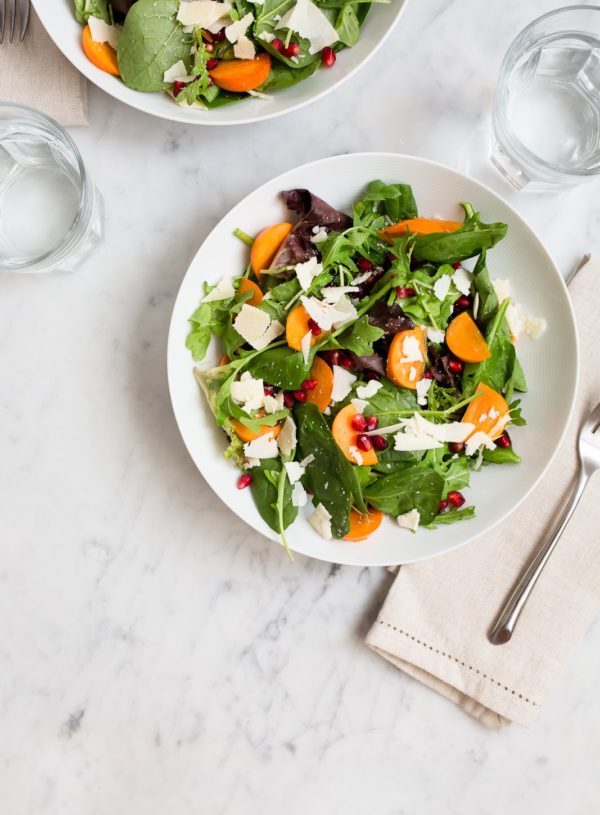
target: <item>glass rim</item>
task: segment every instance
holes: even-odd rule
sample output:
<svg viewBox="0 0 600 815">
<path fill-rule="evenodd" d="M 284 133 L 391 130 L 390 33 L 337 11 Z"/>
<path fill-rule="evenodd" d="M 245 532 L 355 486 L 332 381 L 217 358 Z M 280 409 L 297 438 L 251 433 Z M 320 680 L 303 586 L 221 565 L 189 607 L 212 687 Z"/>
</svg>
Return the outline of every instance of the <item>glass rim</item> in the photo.
<svg viewBox="0 0 600 815">
<path fill-rule="evenodd" d="M 81 154 L 75 142 L 66 129 L 51 116 L 31 106 L 15 102 L 1 100 L 0 105 L 0 113 L 11 110 L 29 115 L 47 128 L 57 132 L 74 157 L 79 175 L 79 185 L 77 207 L 77 212 L 68 230 L 56 244 L 47 251 L 20 262 L 7 266 L 0 262 L 0 270 L 19 272 L 29 269 L 34 270 L 37 266 L 54 262 L 63 259 L 69 252 L 81 228 L 87 225 L 84 221 L 88 219 L 91 212 L 91 193 L 89 179 Z"/>
<path fill-rule="evenodd" d="M 509 60 L 517 49 L 526 35 L 535 27 L 547 19 L 569 12 L 587 11 L 600 12 L 600 5 L 593 5 L 575 4 L 551 10 L 536 18 L 524 27 L 512 40 L 504 56 L 501 64 L 497 88 L 494 95 L 493 110 L 494 124 L 506 125 L 504 111 L 500 109 L 498 102 L 500 91 L 504 89 Z M 600 163 L 597 169 L 587 170 L 579 170 L 548 162 L 529 149 L 515 134 L 511 127 L 511 135 L 516 143 L 516 153 L 527 163 L 536 165 L 545 171 L 564 177 L 583 178 L 595 176 L 600 174 Z M 514 144 L 511 149 L 515 149 Z"/>
</svg>

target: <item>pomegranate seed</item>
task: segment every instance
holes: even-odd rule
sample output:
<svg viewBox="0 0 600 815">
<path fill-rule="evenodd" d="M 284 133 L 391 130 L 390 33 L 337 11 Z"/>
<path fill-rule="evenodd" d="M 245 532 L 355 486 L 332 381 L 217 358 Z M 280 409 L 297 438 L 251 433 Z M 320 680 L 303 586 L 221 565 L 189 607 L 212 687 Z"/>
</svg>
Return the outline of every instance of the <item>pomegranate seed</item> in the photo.
<svg viewBox="0 0 600 815">
<path fill-rule="evenodd" d="M 430 372 L 426 372 L 422 374 L 422 379 L 433 379 L 433 374 Z"/>
<path fill-rule="evenodd" d="M 336 350 L 332 350 L 330 351 L 325 351 L 322 355 L 325 360 L 331 365 L 339 365 L 341 356 L 340 351 Z"/>
<path fill-rule="evenodd" d="M 206 67 L 209 71 L 214 69 L 218 66 L 219 62 L 217 58 L 212 58 L 207 60 Z"/>
<path fill-rule="evenodd" d="M 460 262 L 456 262 L 456 263 L 451 264 L 453 269 L 456 270 L 460 269 L 462 264 Z"/>
<path fill-rule="evenodd" d="M 363 272 L 371 271 L 373 268 L 373 263 L 366 258 L 362 257 L 358 259 L 357 264 L 358 269 Z"/>
<path fill-rule="evenodd" d="M 294 42 L 290 42 L 287 48 L 283 49 L 282 53 L 285 57 L 289 59 L 298 55 L 300 50 L 299 44 Z"/>
<path fill-rule="evenodd" d="M 271 47 L 278 52 L 282 52 L 284 48 L 284 44 L 282 40 L 279 38 L 275 38 L 271 43 Z"/>
<path fill-rule="evenodd" d="M 402 299 L 413 297 L 416 295 L 415 289 L 411 287 L 406 287 L 397 287 L 396 292 L 397 296 Z"/>
<path fill-rule="evenodd" d="M 264 384 L 263 389 L 265 395 L 273 396 L 275 391 L 275 390 L 274 386 L 270 385 L 265 385 Z"/>
<path fill-rule="evenodd" d="M 507 448 L 511 447 L 511 440 L 509 435 L 506 431 L 495 441 L 496 445 L 502 448 Z"/>
<path fill-rule="evenodd" d="M 440 513 L 446 510 L 448 506 L 448 501 L 444 499 L 443 499 L 439 501 L 438 512 Z"/>
<path fill-rule="evenodd" d="M 372 415 L 372 416 L 367 417 L 366 421 L 367 425 L 367 431 L 371 431 L 375 430 L 378 426 L 378 420 L 376 416 Z"/>
<path fill-rule="evenodd" d="M 334 51 L 330 46 L 327 46 L 322 49 L 321 53 L 321 57 L 322 63 L 326 68 L 332 67 L 336 60 L 336 55 Z"/>
<path fill-rule="evenodd" d="M 374 435 L 376 436 L 371 437 L 374 448 L 379 451 L 385 450 L 387 448 L 388 444 L 387 440 L 383 436 L 379 435 Z"/>
<path fill-rule="evenodd" d="M 239 478 L 237 482 L 237 489 L 243 489 L 249 486 L 252 482 L 252 476 L 248 473 L 243 473 Z"/>
<path fill-rule="evenodd" d="M 213 53 L 214 49 L 214 45 L 209 42 L 204 43 L 204 48 L 207 53 Z"/>
<path fill-rule="evenodd" d="M 284 402 L 284 406 L 289 409 L 293 407 L 295 400 L 292 394 L 288 392 L 285 392 L 283 398 Z"/>
<path fill-rule="evenodd" d="M 453 373 L 461 373 L 463 369 L 463 363 L 459 360 L 453 359 L 448 362 L 448 369 Z"/>
<path fill-rule="evenodd" d="M 223 26 L 217 33 L 213 34 L 212 35 L 213 41 L 216 42 L 222 42 L 225 38 L 225 29 Z"/>
<path fill-rule="evenodd" d="M 448 502 L 457 508 L 461 507 L 465 502 L 465 498 L 461 492 L 457 491 L 450 491 L 447 496 Z"/>
<path fill-rule="evenodd" d="M 359 432 L 363 432 L 368 429 L 367 424 L 367 420 L 362 414 L 358 413 L 352 417 L 351 421 L 351 425 L 353 429 Z"/>
<path fill-rule="evenodd" d="M 176 98 L 182 90 L 185 86 L 185 83 L 181 82 L 175 82 L 173 88 L 173 93 Z"/>
<path fill-rule="evenodd" d="M 375 381 L 379 381 L 381 377 L 379 373 L 375 371 L 371 370 L 364 372 L 365 379 L 368 381 L 375 380 Z"/>
<path fill-rule="evenodd" d="M 449 443 L 449 448 L 451 452 L 455 453 L 459 453 L 463 451 L 465 447 L 465 444 L 461 442 L 453 442 Z"/>
<path fill-rule="evenodd" d="M 306 402 L 307 400 L 307 395 L 306 391 L 302 390 L 297 390 L 292 392 L 292 395 L 295 400 L 301 402 Z"/>
<path fill-rule="evenodd" d="M 344 368 L 347 369 L 351 369 L 352 367 L 352 361 L 349 357 L 345 356 L 342 356 L 339 361 L 339 366 Z"/>
<path fill-rule="evenodd" d="M 388 257 L 391 262 L 398 260 L 396 255 L 392 253 L 388 253 Z"/>
<path fill-rule="evenodd" d="M 455 301 L 455 305 L 459 305 L 462 308 L 467 308 L 471 305 L 471 300 L 470 296 L 466 295 L 462 295 Z"/>
<path fill-rule="evenodd" d="M 367 435 L 362 434 L 357 436 L 356 442 L 356 446 L 362 451 L 366 452 L 372 449 L 372 444 L 371 440 Z"/>
<path fill-rule="evenodd" d="M 317 385 L 318 384 L 317 379 L 307 379 L 302 382 L 301 386 L 302 390 L 306 391 L 313 390 Z"/>
<path fill-rule="evenodd" d="M 309 318 L 308 322 L 308 326 L 313 336 L 319 336 L 322 332 L 322 330 L 316 322 L 311 318 Z"/>
</svg>

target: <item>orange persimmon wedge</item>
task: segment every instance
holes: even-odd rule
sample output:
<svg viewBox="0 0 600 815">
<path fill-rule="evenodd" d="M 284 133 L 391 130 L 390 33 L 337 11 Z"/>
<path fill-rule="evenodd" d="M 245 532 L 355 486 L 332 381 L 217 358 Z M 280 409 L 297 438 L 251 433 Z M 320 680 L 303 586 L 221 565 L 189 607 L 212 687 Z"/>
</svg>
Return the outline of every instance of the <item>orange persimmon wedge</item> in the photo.
<svg viewBox="0 0 600 815">
<path fill-rule="evenodd" d="M 396 238 L 409 232 L 419 235 L 447 232 L 455 232 L 464 225 L 460 222 L 434 219 L 420 218 L 414 218 L 412 219 L 404 220 L 390 226 L 380 231 L 381 235 L 386 238 Z"/>
<path fill-rule="evenodd" d="M 217 86 L 225 90 L 233 92 L 245 92 L 256 88 L 265 82 L 269 74 L 271 65 L 271 59 L 268 53 L 263 53 L 251 60 L 243 60 L 237 59 L 223 60 L 213 69 L 209 71 L 209 75 Z"/>
<path fill-rule="evenodd" d="M 484 361 L 490 357 L 491 353 L 483 335 L 470 315 L 465 311 L 460 314 L 450 323 L 446 332 L 446 343 L 454 355 L 464 362 L 475 363 Z"/>
<path fill-rule="evenodd" d="M 358 450 L 356 442 L 359 434 L 352 426 L 352 420 L 358 413 L 354 405 L 350 404 L 337 413 L 332 425 L 332 433 L 335 440 L 347 459 L 354 464 L 358 464 L 356 450 L 360 456 L 360 464 L 367 466 L 375 465 L 378 461 L 377 455 L 373 449 L 366 451 Z"/>
<path fill-rule="evenodd" d="M 281 429 L 281 425 L 279 424 L 273 426 L 261 425 L 259 433 L 251 430 L 239 421 L 234 419 L 233 422 L 236 434 L 243 442 L 250 442 L 270 432 L 273 433 L 274 438 L 277 437 Z"/>
<path fill-rule="evenodd" d="M 378 529 L 383 519 L 383 512 L 373 509 L 369 509 L 368 513 L 364 514 L 359 512 L 355 509 L 351 509 L 349 518 L 350 524 L 349 532 L 343 538 L 343 540 L 354 541 L 361 541 L 365 539 Z"/>
<path fill-rule="evenodd" d="M 299 304 L 289 312 L 286 322 L 286 340 L 289 347 L 298 351 L 302 350 L 301 343 L 304 336 L 311 331 L 309 324 L 310 317 L 303 305 Z M 311 346 L 324 337 L 324 332 L 317 336 L 311 335 Z"/>
<path fill-rule="evenodd" d="M 315 356 L 311 369 L 309 378 L 316 380 L 317 384 L 312 390 L 306 391 L 307 395 L 307 401 L 316 405 L 322 413 L 330 403 L 333 386 L 333 372 L 331 368 L 322 358 Z"/>
<path fill-rule="evenodd" d="M 107 43 L 96 42 L 92 38 L 90 27 L 86 25 L 83 30 L 82 41 L 83 50 L 87 58 L 97 67 L 101 70 L 115 76 L 120 76 L 120 74 L 117 57 L 117 53 L 114 48 Z"/>
<path fill-rule="evenodd" d="M 415 326 L 414 328 L 401 331 L 396 334 L 389 348 L 387 359 L 387 376 L 398 386 L 415 390 L 417 382 L 422 378 L 425 366 L 426 344 L 426 330 L 424 326 Z M 413 337 L 417 340 L 421 352 L 422 360 L 416 361 L 404 361 L 406 356 L 404 348 L 405 339 Z"/>
<path fill-rule="evenodd" d="M 461 421 L 473 424 L 474 428 L 471 435 L 477 432 L 484 432 L 494 440 L 501 436 L 509 420 L 509 406 L 502 395 L 482 382 L 476 387 L 480 395 L 470 402 Z"/>
<path fill-rule="evenodd" d="M 256 237 L 252 245 L 250 256 L 252 270 L 260 281 L 261 272 L 269 268 L 281 246 L 292 230 L 293 228 L 292 224 L 287 222 L 281 222 L 268 227 L 262 230 Z"/>
<path fill-rule="evenodd" d="M 252 295 L 248 300 L 244 301 L 248 304 L 256 307 L 260 305 L 263 299 L 263 293 L 257 284 L 247 278 L 241 278 L 238 288 L 238 293 L 243 294 L 247 292 L 252 292 Z"/>
</svg>

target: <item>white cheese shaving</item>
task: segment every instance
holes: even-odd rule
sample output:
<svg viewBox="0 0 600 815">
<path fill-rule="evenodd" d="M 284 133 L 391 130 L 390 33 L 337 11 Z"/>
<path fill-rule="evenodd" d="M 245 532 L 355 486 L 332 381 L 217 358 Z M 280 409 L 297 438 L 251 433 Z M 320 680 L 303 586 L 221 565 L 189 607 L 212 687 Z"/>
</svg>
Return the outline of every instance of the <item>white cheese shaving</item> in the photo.
<svg viewBox="0 0 600 815">
<path fill-rule="evenodd" d="M 263 403 L 264 409 L 266 414 L 272 414 L 283 408 L 278 397 L 276 397 L 269 395 L 263 395 Z"/>
<path fill-rule="evenodd" d="M 298 280 L 303 291 L 305 291 L 309 289 L 314 279 L 321 273 L 323 268 L 314 255 L 306 262 L 296 264 L 295 269 Z"/>
<path fill-rule="evenodd" d="M 368 402 L 363 399 L 359 398 L 351 399 L 351 403 L 354 407 L 357 412 L 362 414 L 367 406 L 368 406 Z"/>
<path fill-rule="evenodd" d="M 472 310 L 474 319 L 477 319 L 479 308 L 480 300 L 479 293 L 476 291 L 474 295 L 473 302 Z"/>
<path fill-rule="evenodd" d="M 243 338 L 247 342 L 256 350 L 261 350 L 284 332 L 285 327 L 276 320 L 271 320 L 266 312 L 248 304 L 244 303 L 233 324 L 235 329 Z"/>
<path fill-rule="evenodd" d="M 264 31 L 260 33 L 259 33 L 257 37 L 259 39 L 264 41 L 265 42 L 270 43 L 276 38 L 274 32 Z"/>
<path fill-rule="evenodd" d="M 248 372 L 244 372 L 239 380 L 232 382 L 230 391 L 233 401 L 242 405 L 245 412 L 249 413 L 263 407 L 265 398 L 263 383 L 263 379 L 256 379 Z"/>
<path fill-rule="evenodd" d="M 291 501 L 292 505 L 298 507 L 302 507 L 306 505 L 307 501 L 307 495 L 306 491 L 300 482 L 298 481 L 294 483 L 292 492 L 291 497 Z"/>
<path fill-rule="evenodd" d="M 321 51 L 324 47 L 332 45 L 339 40 L 338 33 L 324 13 L 310 0 L 297 0 L 294 6 L 282 16 L 275 28 L 280 29 L 288 28 L 310 41 L 309 53 L 315 54 Z"/>
<path fill-rule="evenodd" d="M 244 453 L 247 458 L 266 459 L 277 458 L 279 453 L 277 441 L 274 437 L 273 432 L 268 432 L 249 442 L 244 444 Z"/>
<path fill-rule="evenodd" d="M 430 436 L 424 434 L 416 436 L 405 432 L 399 432 L 394 437 L 394 449 L 398 451 L 408 452 L 442 448 L 443 444 Z"/>
<path fill-rule="evenodd" d="M 425 378 L 427 379 L 422 378 L 416 383 L 416 387 L 417 403 L 421 406 L 426 406 L 428 401 L 427 395 L 430 388 L 433 382 L 433 379 Z"/>
<path fill-rule="evenodd" d="M 311 463 L 315 460 L 315 455 L 311 453 L 303 459 L 300 463 L 303 468 L 305 468 Z"/>
<path fill-rule="evenodd" d="M 326 229 L 322 227 L 313 227 L 313 233 L 310 239 L 313 244 L 317 244 L 325 241 L 328 237 L 328 233 Z"/>
<path fill-rule="evenodd" d="M 445 332 L 431 327 L 427 327 L 426 331 L 427 333 L 427 337 L 431 342 L 439 344 L 443 343 L 445 339 Z"/>
<path fill-rule="evenodd" d="M 290 484 L 293 484 L 299 481 L 304 473 L 304 469 L 300 463 L 296 462 L 286 462 L 284 465 Z"/>
<path fill-rule="evenodd" d="M 209 293 L 205 295 L 201 302 L 210 302 L 228 299 L 234 296 L 235 292 L 231 278 L 223 278 Z"/>
<path fill-rule="evenodd" d="M 88 19 L 88 23 L 92 40 L 99 43 L 108 43 L 113 49 L 117 49 L 121 31 L 120 27 L 113 25 L 108 25 L 105 21 L 90 15 Z M 186 73 L 184 65 L 183 73 Z"/>
<path fill-rule="evenodd" d="M 336 309 L 341 316 L 333 324 L 333 328 L 337 329 L 346 323 L 353 320 L 357 317 L 357 313 L 356 309 L 350 300 L 345 296 L 343 296 L 334 304 Z"/>
<path fill-rule="evenodd" d="M 471 456 L 485 446 L 488 449 L 492 450 L 496 447 L 493 441 L 486 433 L 479 431 L 471 436 L 466 442 L 465 452 L 467 456 Z"/>
<path fill-rule="evenodd" d="M 312 332 L 308 331 L 302 338 L 300 344 L 303 357 L 305 364 L 308 364 L 310 351 L 312 342 Z"/>
<path fill-rule="evenodd" d="M 359 399 L 368 399 L 375 395 L 379 390 L 382 386 L 382 383 L 372 378 L 366 385 L 362 385 L 356 388 L 356 393 Z"/>
<path fill-rule="evenodd" d="M 163 79 L 164 83 L 185 82 L 189 82 L 194 78 L 187 75 L 187 71 L 185 65 L 182 60 L 180 60 L 164 72 Z"/>
<path fill-rule="evenodd" d="M 228 41 L 232 44 L 237 42 L 246 35 L 246 31 L 254 19 L 254 15 L 249 11 L 245 16 L 229 25 L 225 29 L 225 35 Z"/>
<path fill-rule="evenodd" d="M 414 335 L 408 334 L 404 339 L 402 345 L 402 353 L 403 355 L 400 361 L 404 363 L 422 361 L 423 357 L 419 340 Z"/>
<path fill-rule="evenodd" d="M 247 36 L 243 35 L 237 41 L 234 45 L 233 51 L 235 58 L 243 60 L 251 60 L 255 58 L 256 54 L 255 47 L 252 41 Z"/>
<path fill-rule="evenodd" d="M 355 463 L 360 466 L 363 462 L 363 458 L 361 452 L 356 446 L 352 445 L 349 448 L 349 453 L 351 460 Z"/>
<path fill-rule="evenodd" d="M 341 366 L 333 365 L 333 385 L 331 397 L 331 402 L 338 402 L 344 400 L 350 392 L 357 377 L 349 371 Z"/>
<path fill-rule="evenodd" d="M 287 416 L 281 430 L 277 438 L 277 444 L 283 456 L 290 456 L 295 447 L 297 442 L 296 425 L 291 416 Z"/>
<path fill-rule="evenodd" d="M 372 276 L 373 272 L 372 271 L 368 271 L 359 274 L 353 278 L 352 283 L 354 285 L 358 285 L 365 282 Z"/>
<path fill-rule="evenodd" d="M 227 2 L 217 2 L 217 0 L 191 0 L 188 2 L 181 2 L 177 14 L 177 20 L 184 26 L 191 26 L 195 28 L 210 28 L 228 16 L 232 6 Z"/>
<path fill-rule="evenodd" d="M 443 301 L 448 294 L 451 282 L 451 277 L 448 275 L 443 275 L 436 281 L 433 286 L 433 290 L 434 294 L 438 300 Z"/>
<path fill-rule="evenodd" d="M 470 295 L 472 279 L 473 275 L 462 267 L 457 269 L 452 276 L 452 281 L 459 292 L 464 295 Z"/>
<path fill-rule="evenodd" d="M 346 298 L 342 298 L 334 304 L 328 304 L 314 297 L 301 296 L 301 301 L 309 316 L 323 330 L 327 331 L 338 327 L 356 316 L 356 311 L 350 302 Z"/>
<path fill-rule="evenodd" d="M 376 432 L 380 433 L 393 432 L 399 429 L 405 430 L 394 437 L 396 450 L 415 450 L 436 449 L 445 443 L 458 442 L 464 442 L 474 429 L 474 425 L 466 422 L 456 422 L 441 424 L 434 424 L 425 419 L 420 414 L 416 413 L 411 418 L 401 419 L 397 425 L 381 428 L 377 431 L 372 431 L 366 435 Z"/>
<path fill-rule="evenodd" d="M 400 527 L 405 528 L 413 532 L 416 532 L 420 522 L 420 514 L 417 509 L 413 509 L 406 513 L 398 516 L 396 519 Z"/>
<path fill-rule="evenodd" d="M 310 524 L 321 537 L 328 540 L 332 538 L 331 521 L 331 516 L 322 503 L 319 503 L 309 519 Z"/>
<path fill-rule="evenodd" d="M 270 100 L 273 98 L 272 95 L 251 89 L 247 91 L 248 95 L 252 96 L 259 99 L 266 100 Z M 268 293 L 262 298 L 265 299 L 270 292 L 266 292 Z"/>
<path fill-rule="evenodd" d="M 531 338 L 537 340 L 543 334 L 547 327 L 547 323 L 545 319 L 525 314 L 521 305 L 514 301 L 512 293 L 512 286 L 509 280 L 495 279 L 492 282 L 499 301 L 502 302 L 507 299 L 511 300 L 506 312 L 506 318 L 512 335 L 515 341 L 524 333 Z"/>
<path fill-rule="evenodd" d="M 337 303 L 343 295 L 350 293 L 359 292 L 359 287 L 352 285 L 347 286 L 334 286 L 326 287 L 321 290 L 321 295 L 324 301 L 331 304 Z"/>
</svg>

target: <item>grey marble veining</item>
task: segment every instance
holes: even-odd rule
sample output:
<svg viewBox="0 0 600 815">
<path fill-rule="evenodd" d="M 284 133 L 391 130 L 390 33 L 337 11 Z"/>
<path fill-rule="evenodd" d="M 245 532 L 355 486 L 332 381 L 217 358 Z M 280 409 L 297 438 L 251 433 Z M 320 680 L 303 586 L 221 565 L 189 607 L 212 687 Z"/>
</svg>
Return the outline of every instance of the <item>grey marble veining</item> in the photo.
<svg viewBox="0 0 600 815">
<path fill-rule="evenodd" d="M 181 278 L 198 245 L 221 216 L 252 188 L 287 168 L 315 158 L 354 150 L 390 150 L 426 156 L 467 171 L 502 193 L 539 232 L 564 272 L 586 251 L 600 251 L 600 201 L 596 184 L 548 197 L 518 195 L 493 173 L 484 156 L 485 126 L 501 55 L 514 35 L 528 20 L 558 4 L 542 0 L 410 0 L 405 16 L 384 48 L 355 79 L 303 112 L 256 126 L 213 130 L 154 121 L 91 89 L 91 127 L 72 131 L 107 202 L 106 243 L 76 276 L 7 277 L 0 280 L 0 733 L 0 811 L 7 815 L 182 815 L 189 813 L 356 813 L 446 815 L 551 812 L 587 815 L 598 808 L 600 625 L 589 630 L 533 731 L 487 732 L 441 698 L 397 672 L 361 644 L 390 580 L 383 569 L 338 568 L 299 557 L 292 568 L 281 551 L 244 526 L 216 499 L 188 458 L 173 421 L 167 392 L 165 350 L 170 313 Z"/>
</svg>

